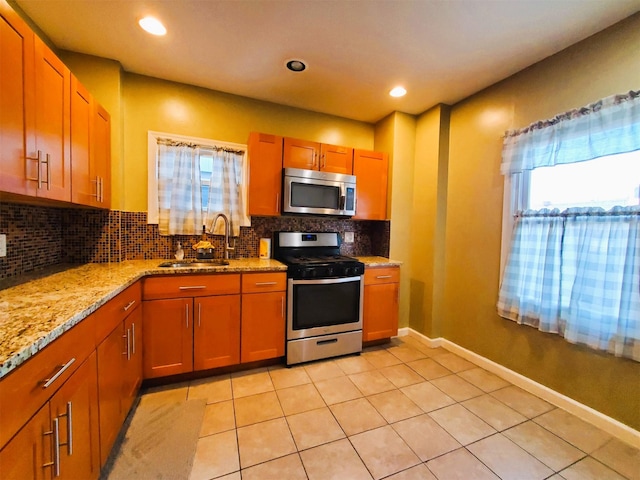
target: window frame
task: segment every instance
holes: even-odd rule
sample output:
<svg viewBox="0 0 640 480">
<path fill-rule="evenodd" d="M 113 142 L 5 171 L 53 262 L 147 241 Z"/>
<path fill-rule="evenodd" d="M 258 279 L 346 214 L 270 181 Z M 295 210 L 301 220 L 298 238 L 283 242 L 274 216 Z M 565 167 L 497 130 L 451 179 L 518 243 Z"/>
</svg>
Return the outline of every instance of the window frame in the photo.
<svg viewBox="0 0 640 480">
<path fill-rule="evenodd" d="M 247 144 L 242 144 L 197 137 L 148 130 L 148 149 L 147 165 L 148 169 L 147 182 L 147 224 L 158 224 L 159 220 L 158 191 L 157 150 L 157 142 L 158 138 L 167 138 L 188 143 L 207 145 L 244 151 L 243 160 L 243 179 L 242 192 L 244 204 L 246 209 L 248 198 L 247 199 L 248 165 L 247 157 L 248 153 L 248 148 Z M 203 213 L 207 212 L 205 207 Z M 248 218 L 248 213 L 244 213 Z"/>
</svg>

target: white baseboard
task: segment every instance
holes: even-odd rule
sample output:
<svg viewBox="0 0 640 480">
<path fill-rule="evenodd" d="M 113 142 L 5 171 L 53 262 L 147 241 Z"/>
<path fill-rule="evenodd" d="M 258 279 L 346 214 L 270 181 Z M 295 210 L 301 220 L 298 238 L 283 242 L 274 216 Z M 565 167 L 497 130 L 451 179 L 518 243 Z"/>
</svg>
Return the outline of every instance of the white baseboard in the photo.
<svg viewBox="0 0 640 480">
<path fill-rule="evenodd" d="M 398 336 L 409 336 L 432 348 L 442 347 L 477 365 L 532 394 L 548 402 L 573 414 L 636 448 L 640 448 L 640 432 L 600 412 L 543 385 L 501 365 L 443 338 L 431 339 L 408 327 L 398 330 Z"/>
</svg>

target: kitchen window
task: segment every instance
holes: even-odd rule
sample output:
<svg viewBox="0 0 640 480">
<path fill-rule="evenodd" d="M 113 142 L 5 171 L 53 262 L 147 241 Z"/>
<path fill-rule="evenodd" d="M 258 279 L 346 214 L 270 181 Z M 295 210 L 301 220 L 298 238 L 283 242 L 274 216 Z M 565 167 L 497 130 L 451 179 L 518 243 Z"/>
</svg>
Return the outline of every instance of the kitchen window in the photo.
<svg viewBox="0 0 640 480">
<path fill-rule="evenodd" d="M 187 234 L 195 235 L 202 233 L 204 229 L 210 233 L 224 234 L 224 223 L 220 221 L 214 224 L 217 213 L 224 213 L 229 219 L 233 237 L 239 235 L 239 227 L 249 225 L 249 220 L 246 214 L 246 192 L 247 176 L 246 145 L 156 132 L 148 132 L 148 166 L 149 170 L 148 187 L 148 224 L 158 224 L 161 235 Z"/>
<path fill-rule="evenodd" d="M 502 172 L 505 176 L 505 197 L 504 201 L 502 275 L 497 308 L 501 316 L 546 332 L 559 334 L 569 341 L 640 361 L 640 99 L 638 91 L 623 95 L 617 95 L 515 132 L 507 132 L 504 142 Z"/>
</svg>

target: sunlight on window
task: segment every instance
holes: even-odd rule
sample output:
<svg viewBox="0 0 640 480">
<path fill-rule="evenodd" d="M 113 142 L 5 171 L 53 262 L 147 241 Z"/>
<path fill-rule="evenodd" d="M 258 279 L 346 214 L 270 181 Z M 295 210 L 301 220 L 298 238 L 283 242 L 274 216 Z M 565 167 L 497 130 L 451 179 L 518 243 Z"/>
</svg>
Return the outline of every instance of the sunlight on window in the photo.
<svg viewBox="0 0 640 480">
<path fill-rule="evenodd" d="M 601 207 L 607 210 L 615 206 L 621 206 L 640 205 L 640 150 L 629 153 L 604 157 L 588 161 L 551 167 L 542 167 L 531 171 L 529 197 L 529 208 L 537 210 L 543 208 L 557 208 L 561 210 L 571 207 Z"/>
</svg>

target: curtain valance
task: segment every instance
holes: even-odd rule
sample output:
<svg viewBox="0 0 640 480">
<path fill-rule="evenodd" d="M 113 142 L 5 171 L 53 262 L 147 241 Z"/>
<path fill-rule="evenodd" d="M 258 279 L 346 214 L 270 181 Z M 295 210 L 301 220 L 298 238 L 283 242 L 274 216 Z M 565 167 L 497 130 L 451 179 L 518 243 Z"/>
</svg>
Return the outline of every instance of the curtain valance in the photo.
<svg viewBox="0 0 640 480">
<path fill-rule="evenodd" d="M 631 91 L 627 93 L 607 97 L 593 104 L 558 115 L 551 119 L 536 122 L 520 130 L 507 131 L 504 138 L 501 170 L 502 174 L 512 174 L 541 167 L 585 161 L 603 156 L 629 152 L 640 149 L 640 91 Z"/>
</svg>

